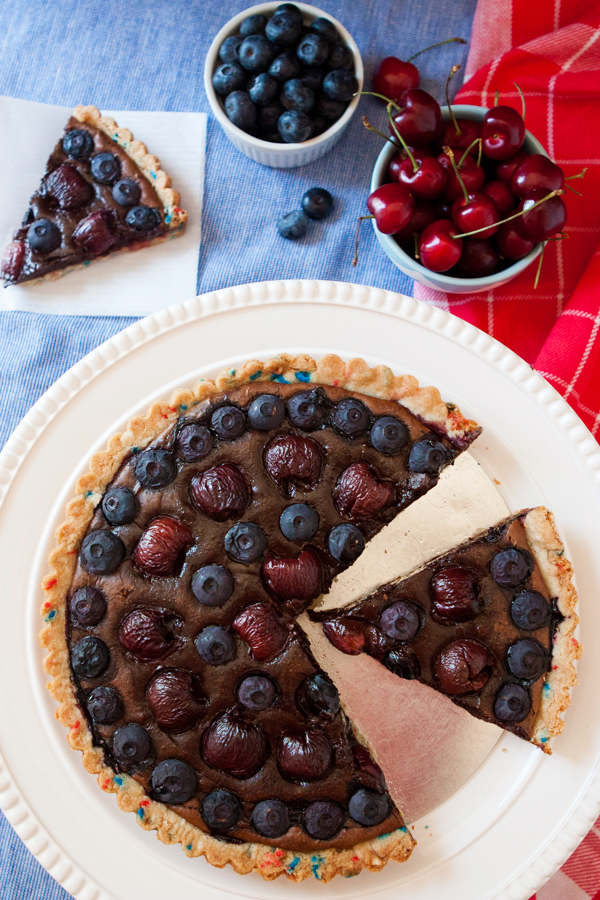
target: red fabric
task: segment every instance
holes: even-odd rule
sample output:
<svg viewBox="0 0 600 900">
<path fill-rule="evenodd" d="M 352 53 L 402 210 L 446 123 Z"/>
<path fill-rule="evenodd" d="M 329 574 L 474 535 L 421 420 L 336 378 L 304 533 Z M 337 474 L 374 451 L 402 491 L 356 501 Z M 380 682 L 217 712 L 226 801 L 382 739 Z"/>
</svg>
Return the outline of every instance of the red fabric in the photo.
<svg viewBox="0 0 600 900">
<path fill-rule="evenodd" d="M 522 109 L 515 81 L 524 92 L 527 104 L 526 124 L 569 177 L 587 166 L 585 179 L 572 182 L 582 197 L 567 191 L 564 199 L 568 207 L 567 240 L 547 243 L 538 289 L 534 289 L 537 262 L 509 284 L 482 294 L 447 295 L 415 284 L 415 296 L 443 307 L 493 335 L 535 367 L 565 397 L 596 437 L 600 434 L 600 0 L 483 0 L 479 0 L 475 18 L 467 74 L 479 67 L 457 95 L 456 102 L 492 106 L 496 89 L 500 92 L 500 103 Z"/>
</svg>

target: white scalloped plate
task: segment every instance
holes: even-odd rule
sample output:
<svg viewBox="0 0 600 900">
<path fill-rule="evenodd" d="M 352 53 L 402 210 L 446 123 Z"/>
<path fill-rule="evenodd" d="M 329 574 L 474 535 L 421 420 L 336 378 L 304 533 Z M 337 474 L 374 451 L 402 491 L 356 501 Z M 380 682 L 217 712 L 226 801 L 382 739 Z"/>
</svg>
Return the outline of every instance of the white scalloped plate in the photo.
<svg viewBox="0 0 600 900">
<path fill-rule="evenodd" d="M 600 701 L 600 655 L 590 651 L 600 635 L 600 453 L 597 443 L 559 394 L 517 356 L 482 332 L 445 312 L 403 296 L 356 285 L 308 281 L 263 283 L 220 291 L 162 311 L 131 326 L 88 355 L 53 385 L 22 421 L 0 455 L 0 567 L 2 582 L 0 645 L 0 805 L 21 838 L 46 869 L 78 900 L 193 900 L 236 896 L 257 898 L 395 896 L 401 888 L 404 900 L 526 900 L 558 868 L 586 833 L 600 810 Z M 435 385 L 486 428 L 473 452 L 488 473 L 498 479 L 507 504 L 513 508 L 544 502 L 553 509 L 576 569 L 581 601 L 583 641 L 587 645 L 566 727 L 551 758 L 507 734 L 467 784 L 414 828 L 419 843 L 409 862 L 347 881 L 290 883 L 283 878 L 271 883 L 211 867 L 202 860 L 190 860 L 176 847 L 166 847 L 136 826 L 135 817 L 119 812 L 113 796 L 103 794 L 65 742 L 64 730 L 53 717 L 54 705 L 45 690 L 37 637 L 41 577 L 54 526 L 88 456 L 135 411 L 146 407 L 153 396 L 168 397 L 171 388 L 250 357 L 264 358 L 283 350 L 363 356 L 371 365 L 380 361 Z"/>
</svg>

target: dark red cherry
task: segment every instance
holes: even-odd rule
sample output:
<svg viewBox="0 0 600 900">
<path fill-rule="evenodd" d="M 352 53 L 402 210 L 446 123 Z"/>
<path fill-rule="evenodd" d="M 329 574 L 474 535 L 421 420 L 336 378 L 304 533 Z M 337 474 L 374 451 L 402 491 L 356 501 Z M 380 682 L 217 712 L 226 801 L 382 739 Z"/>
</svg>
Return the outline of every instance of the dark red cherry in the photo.
<svg viewBox="0 0 600 900">
<path fill-rule="evenodd" d="M 171 516 L 159 516 L 151 521 L 143 533 L 134 551 L 134 561 L 137 568 L 146 575 L 172 575 L 176 568 L 181 552 L 193 543 L 193 535 L 189 527 L 183 522 Z"/>
<path fill-rule="evenodd" d="M 190 496 L 195 506 L 208 517 L 216 521 L 220 522 L 239 517 L 243 514 L 250 500 L 250 489 L 243 474 L 238 467 L 230 463 L 222 463 L 192 478 L 190 484 Z"/>
<path fill-rule="evenodd" d="M 323 453 L 319 444 L 311 438 L 294 434 L 285 434 L 272 439 L 265 448 L 263 460 L 267 472 L 276 483 L 287 491 L 297 487 L 305 490 L 314 488 L 319 479 L 323 463 Z"/>
<path fill-rule="evenodd" d="M 497 106 L 488 110 L 485 115 L 481 127 L 481 132 L 483 153 L 489 158 L 495 160 L 501 160 L 506 159 L 516 153 L 522 146 L 525 136 L 525 124 L 520 114 L 510 106 Z"/>
<path fill-rule="evenodd" d="M 535 242 L 522 237 L 517 230 L 516 225 L 517 220 L 515 220 L 501 224 L 496 237 L 496 245 L 501 256 L 509 260 L 515 261 L 523 258 L 534 248 Z"/>
<path fill-rule="evenodd" d="M 107 252 L 114 244 L 116 240 L 116 227 L 118 219 L 113 209 L 108 208 L 95 211 L 79 222 L 72 235 L 74 242 L 80 246 L 85 252 L 96 255 Z"/>
<path fill-rule="evenodd" d="M 251 604 L 240 612 L 232 623 L 232 627 L 249 646 L 254 660 L 265 662 L 274 659 L 284 648 L 288 639 L 288 630 L 280 620 L 272 604 L 266 602 Z"/>
<path fill-rule="evenodd" d="M 335 648 L 348 655 L 358 655 L 364 651 L 366 641 L 364 624 L 355 620 L 349 619 L 338 619 L 323 622 L 323 630 L 326 636 Z"/>
<path fill-rule="evenodd" d="M 119 632 L 119 640 L 124 649 L 142 661 L 151 661 L 163 659 L 180 647 L 180 642 L 173 633 L 172 625 L 178 622 L 177 617 L 169 611 L 153 608 L 138 608 L 130 613 L 122 622 Z"/>
<path fill-rule="evenodd" d="M 419 257 L 421 264 L 432 271 L 444 272 L 456 265 L 460 258 L 462 250 L 462 243 L 459 230 L 454 223 L 448 220 L 443 219 L 431 223 L 422 233 L 419 240 Z"/>
<path fill-rule="evenodd" d="M 388 165 L 388 175 L 391 180 L 400 183 L 400 168 L 405 159 L 409 159 L 404 150 L 394 156 Z M 413 156 L 416 162 L 420 163 L 427 158 L 435 158 L 436 154 L 432 153 L 428 148 L 410 148 Z"/>
<path fill-rule="evenodd" d="M 477 617 L 483 610 L 483 602 L 479 597 L 476 589 L 478 577 L 476 572 L 460 566 L 445 566 L 437 571 L 431 580 L 430 585 L 433 601 L 431 612 L 434 619 L 444 624 L 452 624 L 471 620 Z"/>
<path fill-rule="evenodd" d="M 456 266 L 451 271 L 451 275 L 459 277 L 478 278 L 493 274 L 497 269 L 500 261 L 499 256 L 489 240 L 481 240 L 476 237 L 465 237 L 462 241 L 463 247 L 461 256 Z"/>
<path fill-rule="evenodd" d="M 19 276 L 21 272 L 25 256 L 25 243 L 20 240 L 13 240 L 6 248 L 2 257 L 1 268 L 2 273 L 7 279 L 16 280 Z"/>
<path fill-rule="evenodd" d="M 265 733 L 261 726 L 253 722 L 246 722 L 234 714 L 227 712 L 215 719 L 204 732 L 201 739 L 200 752 L 206 764 L 236 778 L 248 778 L 255 774 L 262 766 L 265 761 L 269 751 L 268 741 Z"/>
<path fill-rule="evenodd" d="M 353 518 L 364 519 L 377 515 L 393 502 L 394 488 L 390 482 L 380 480 L 366 462 L 357 462 L 350 465 L 339 477 L 334 493 L 334 502 L 341 515 Z"/>
<path fill-rule="evenodd" d="M 476 159 L 468 155 L 459 168 L 461 178 L 468 193 L 474 193 L 480 191 L 485 181 L 485 173 L 482 167 L 477 165 Z M 447 200 L 451 203 L 460 197 L 464 196 L 463 189 L 457 177 L 450 160 L 446 154 L 443 153 L 438 156 L 438 161 L 447 173 L 447 184 L 445 194 Z"/>
<path fill-rule="evenodd" d="M 517 198 L 515 197 L 508 184 L 499 180 L 493 180 L 483 185 L 482 192 L 493 199 L 502 218 L 506 217 L 517 206 Z"/>
<path fill-rule="evenodd" d="M 454 222 L 463 233 L 477 231 L 478 235 L 472 235 L 481 239 L 489 239 L 497 232 L 500 215 L 494 200 L 485 193 L 469 193 L 469 200 L 463 197 L 456 200 L 452 207 L 452 217 Z M 486 230 L 480 231 L 483 227 Z"/>
<path fill-rule="evenodd" d="M 434 204 L 426 202 L 422 202 L 417 205 L 413 216 L 408 225 L 400 231 L 394 234 L 395 241 L 402 242 L 406 241 L 412 244 L 414 233 L 419 234 L 430 224 L 440 217 Z M 414 244 L 410 247 L 411 253 L 414 248 Z"/>
<path fill-rule="evenodd" d="M 553 196 L 544 201 L 549 192 L 544 189 L 536 189 L 528 193 L 521 201 L 518 208 L 519 211 L 524 210 L 524 214 L 515 220 L 517 232 L 523 237 L 534 242 L 543 241 L 562 231 L 566 223 L 567 217 L 567 208 L 561 196 Z"/>
<path fill-rule="evenodd" d="M 395 57 L 390 56 L 381 60 L 376 69 L 373 78 L 373 90 L 395 102 L 400 104 L 400 99 L 405 91 L 412 88 L 417 88 L 419 84 L 419 72 L 416 66 L 409 62 L 403 61 Z"/>
<path fill-rule="evenodd" d="M 45 182 L 45 193 L 54 200 L 60 209 L 69 210 L 84 206 L 93 198 L 94 190 L 90 183 L 86 181 L 77 169 L 69 163 L 63 163 L 48 175 Z"/>
<path fill-rule="evenodd" d="M 403 184 L 393 182 L 382 185 L 370 194 L 367 201 L 368 210 L 375 218 L 379 231 L 384 234 L 392 234 L 406 227 L 410 221 L 415 211 L 415 201 L 409 189 Z"/>
<path fill-rule="evenodd" d="M 563 190 L 565 182 L 563 170 L 543 154 L 531 154 L 525 158 L 514 172 L 511 181 L 511 188 L 514 194 L 521 198 L 525 197 L 531 190 L 542 189 L 548 192 L 556 190 Z"/>
<path fill-rule="evenodd" d="M 312 782 L 320 780 L 328 774 L 334 761 L 334 752 L 327 734 L 318 726 L 301 731 L 294 731 L 284 732 L 280 735 L 277 746 L 277 762 L 280 773 L 287 780 L 295 782 Z"/>
<path fill-rule="evenodd" d="M 416 199 L 433 200 L 441 196 L 446 187 L 447 179 L 446 171 L 434 157 L 426 157 L 421 161 L 414 160 L 419 168 L 415 171 L 412 161 L 408 158 L 401 163 L 399 170 L 399 182 L 407 186 Z"/>
<path fill-rule="evenodd" d="M 485 646 L 476 640 L 464 639 L 454 641 L 447 646 L 439 655 L 435 661 L 434 669 L 437 680 L 444 692 L 450 695 L 461 695 L 478 691 L 484 687 L 490 676 L 489 659 L 488 652 Z"/>
<path fill-rule="evenodd" d="M 459 118 L 456 119 L 460 130 L 460 135 L 457 131 L 453 121 L 446 122 L 441 141 L 442 146 L 448 146 L 455 152 L 455 156 L 459 159 L 467 148 L 468 148 L 480 137 L 480 122 Z M 476 143 L 469 152 L 475 157 L 478 152 L 478 146 Z"/>
<path fill-rule="evenodd" d="M 267 587 L 275 596 L 286 604 L 292 604 L 292 611 L 297 614 L 303 609 L 322 592 L 322 565 L 317 555 L 312 549 L 304 549 L 297 558 L 281 558 L 273 556 L 267 557 L 263 563 L 262 572 L 263 578 Z"/>
<path fill-rule="evenodd" d="M 439 138 L 442 128 L 442 119 L 440 106 L 430 94 L 418 88 L 409 88 L 402 96 L 399 101 L 399 105 L 403 107 L 402 111 L 394 113 L 393 120 L 396 128 L 407 144 L 417 146 L 425 146 L 434 142 Z M 394 131 L 390 125 L 392 136 Z"/>
<path fill-rule="evenodd" d="M 510 186 L 513 175 L 516 170 L 529 155 L 525 150 L 521 149 L 508 158 L 497 163 L 495 167 L 495 178 L 506 183 Z"/>
<path fill-rule="evenodd" d="M 204 711 L 205 700 L 201 691 L 199 679 L 186 670 L 165 668 L 159 670 L 151 679 L 146 688 L 146 695 L 150 706 L 158 724 L 162 731 L 170 733 L 182 733 L 194 727 Z"/>
</svg>

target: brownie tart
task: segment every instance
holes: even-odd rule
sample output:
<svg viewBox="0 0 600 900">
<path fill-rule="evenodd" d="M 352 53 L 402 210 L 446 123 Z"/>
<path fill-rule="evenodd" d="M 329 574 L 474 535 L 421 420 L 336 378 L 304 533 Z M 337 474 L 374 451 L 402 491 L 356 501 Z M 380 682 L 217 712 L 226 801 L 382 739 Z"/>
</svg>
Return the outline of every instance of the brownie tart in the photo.
<svg viewBox="0 0 600 900">
<path fill-rule="evenodd" d="M 336 687 L 319 667 L 296 620 L 361 553 L 367 542 L 399 513 L 436 486 L 440 474 L 481 431 L 433 388 L 420 388 L 412 376 L 396 376 L 386 367 L 369 368 L 362 360 L 281 356 L 265 364 L 253 361 L 151 407 L 91 460 L 90 473 L 80 478 L 50 559 L 41 643 L 49 651 L 45 662 L 60 721 L 69 728 L 69 740 L 104 790 L 114 792 L 122 809 L 136 812 L 140 824 L 167 843 L 180 843 L 189 856 L 204 855 L 214 865 L 299 880 L 312 875 L 324 881 L 408 858 L 414 843 L 387 791 L 384 776 L 341 707 Z"/>
<path fill-rule="evenodd" d="M 49 157 L 44 175 L 19 228 L 4 253 L 1 268 L 4 286 L 57 278 L 69 271 L 117 251 L 140 249 L 182 234 L 187 220 L 187 212 L 179 207 L 179 195 L 171 186 L 171 180 L 156 157 L 149 154 L 146 147 L 112 119 L 101 115 L 98 108 L 78 106 L 67 123 L 64 134 Z"/>
</svg>

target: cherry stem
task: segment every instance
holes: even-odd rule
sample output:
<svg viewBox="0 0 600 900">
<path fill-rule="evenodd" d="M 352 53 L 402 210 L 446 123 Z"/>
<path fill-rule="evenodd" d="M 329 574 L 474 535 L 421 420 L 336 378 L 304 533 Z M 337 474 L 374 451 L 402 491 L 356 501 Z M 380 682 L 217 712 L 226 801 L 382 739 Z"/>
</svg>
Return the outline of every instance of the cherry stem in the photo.
<svg viewBox="0 0 600 900">
<path fill-rule="evenodd" d="M 415 259 L 417 260 L 420 258 L 419 253 L 418 245 L 419 241 L 419 237 L 416 231 L 413 233 L 414 245 L 414 249 Z"/>
<path fill-rule="evenodd" d="M 362 91 L 354 94 L 353 97 L 360 96 L 373 96 L 383 100 L 388 104 L 391 104 L 394 108 L 400 112 L 403 111 L 401 107 L 389 98 L 384 95 L 374 92 L 368 92 Z"/>
<path fill-rule="evenodd" d="M 585 167 L 578 173 L 570 176 L 566 176 L 565 181 L 576 179 L 583 179 L 589 168 Z"/>
<path fill-rule="evenodd" d="M 455 160 L 454 154 L 451 148 L 447 146 L 443 147 L 443 151 L 449 158 L 451 162 L 452 166 L 463 192 L 465 201 L 468 203 L 469 201 L 469 196 Z"/>
<path fill-rule="evenodd" d="M 536 274 L 534 282 L 534 290 L 536 290 L 538 286 L 539 281 L 542 267 L 547 242 L 545 241 L 543 244 L 542 249 L 539 260 Z"/>
<path fill-rule="evenodd" d="M 481 140 L 482 139 L 478 138 L 474 140 L 464 152 L 459 161 L 458 166 L 459 170 L 462 167 L 466 159 L 473 147 L 477 144 L 479 144 L 481 150 Z"/>
<path fill-rule="evenodd" d="M 565 187 L 572 191 L 574 193 L 579 196 L 582 196 L 582 193 L 578 191 L 570 185 L 566 183 L 565 182 Z"/>
<path fill-rule="evenodd" d="M 354 257 L 352 263 L 353 267 L 356 267 L 358 260 L 358 252 L 359 232 L 360 226 L 364 220 L 373 219 L 376 217 L 373 215 L 367 215 L 358 217 L 358 219 L 355 237 L 355 252 Z"/>
<path fill-rule="evenodd" d="M 449 96 L 449 85 L 452 78 L 461 68 L 461 64 L 455 64 L 451 69 L 447 78 L 445 88 L 445 93 L 448 109 L 449 107 L 450 114 L 457 136 L 460 137 L 462 133 L 452 108 Z"/>
<path fill-rule="evenodd" d="M 522 111 L 521 116 L 523 120 L 525 120 L 526 112 L 526 105 L 525 98 L 523 92 L 518 84 L 515 81 L 514 84 L 518 91 L 521 99 L 522 107 Z"/>
<path fill-rule="evenodd" d="M 452 43 L 466 44 L 468 42 L 464 39 L 459 37 L 454 37 L 445 40 L 425 48 L 419 51 L 410 57 L 408 58 L 407 62 L 410 62 L 422 54 L 427 52 L 433 49 Z"/>
<path fill-rule="evenodd" d="M 391 126 L 395 134 L 411 162 L 413 167 L 413 172 L 415 173 L 419 170 L 419 166 L 416 161 L 409 147 L 399 132 L 394 121 L 392 114 L 392 103 L 390 102 L 387 106 L 387 111 Z"/>
<path fill-rule="evenodd" d="M 392 144 L 395 148 L 399 149 L 397 143 L 393 139 L 376 129 L 368 120 L 366 116 L 362 116 L 362 121 L 365 128 L 369 131 L 376 134 L 382 138 L 386 141 Z"/>
<path fill-rule="evenodd" d="M 559 189 L 549 193 L 526 210 L 522 210 L 496 223 L 496 225 L 501 225 L 521 216 L 526 212 L 530 212 L 542 203 L 555 196 L 563 195 L 565 190 Z M 470 232 L 457 235 L 452 235 L 452 239 L 461 239 L 488 230 L 490 226 L 489 225 Z"/>
<path fill-rule="evenodd" d="M 496 89 L 495 94 L 494 107 L 498 106 L 500 97 L 500 93 L 498 89 Z"/>
</svg>

